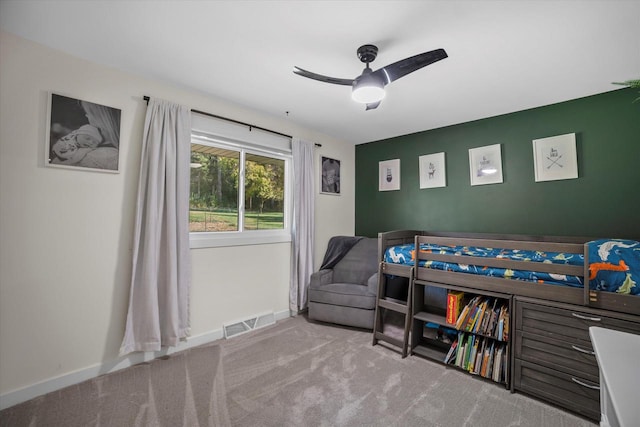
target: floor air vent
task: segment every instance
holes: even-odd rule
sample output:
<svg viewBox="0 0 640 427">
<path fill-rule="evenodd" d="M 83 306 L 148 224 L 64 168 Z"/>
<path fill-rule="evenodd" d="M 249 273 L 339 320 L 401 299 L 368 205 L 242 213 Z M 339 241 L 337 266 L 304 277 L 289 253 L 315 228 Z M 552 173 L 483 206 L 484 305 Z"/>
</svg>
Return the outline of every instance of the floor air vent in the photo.
<svg viewBox="0 0 640 427">
<path fill-rule="evenodd" d="M 275 324 L 275 317 L 273 312 L 260 314 L 243 320 L 225 324 L 223 324 L 224 334 L 225 338 L 229 338 L 269 325 Z"/>
</svg>

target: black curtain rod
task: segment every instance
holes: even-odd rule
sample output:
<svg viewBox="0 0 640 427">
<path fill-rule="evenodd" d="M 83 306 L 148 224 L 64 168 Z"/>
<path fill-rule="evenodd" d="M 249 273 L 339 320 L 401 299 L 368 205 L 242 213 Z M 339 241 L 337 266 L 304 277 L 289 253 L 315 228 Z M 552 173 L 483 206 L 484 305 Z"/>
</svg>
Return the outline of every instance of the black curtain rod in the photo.
<svg viewBox="0 0 640 427">
<path fill-rule="evenodd" d="M 198 110 L 192 109 L 191 108 L 191 112 L 204 115 L 215 118 L 225 120 L 231 122 L 249 127 L 250 131 L 254 128 L 257 129 L 279 135 L 288 138 L 292 138 L 292 136 L 268 129 L 257 126 L 243 122 L 213 114 Z M 148 103 L 150 96 L 144 96 L 143 99 Z M 321 147 L 321 144 L 315 143 L 315 146 Z"/>
</svg>

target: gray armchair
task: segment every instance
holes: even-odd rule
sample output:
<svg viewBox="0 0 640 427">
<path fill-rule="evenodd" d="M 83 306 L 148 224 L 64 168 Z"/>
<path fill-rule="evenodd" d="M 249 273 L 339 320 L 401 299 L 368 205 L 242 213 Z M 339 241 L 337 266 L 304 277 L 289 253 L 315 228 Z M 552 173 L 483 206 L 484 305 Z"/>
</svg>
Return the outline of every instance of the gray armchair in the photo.
<svg viewBox="0 0 640 427">
<path fill-rule="evenodd" d="M 312 274 L 308 294 L 308 315 L 309 319 L 362 328 L 373 329 L 378 280 L 377 278 L 378 260 L 377 238 L 337 236 L 330 240 L 322 266 L 319 271 Z"/>
</svg>

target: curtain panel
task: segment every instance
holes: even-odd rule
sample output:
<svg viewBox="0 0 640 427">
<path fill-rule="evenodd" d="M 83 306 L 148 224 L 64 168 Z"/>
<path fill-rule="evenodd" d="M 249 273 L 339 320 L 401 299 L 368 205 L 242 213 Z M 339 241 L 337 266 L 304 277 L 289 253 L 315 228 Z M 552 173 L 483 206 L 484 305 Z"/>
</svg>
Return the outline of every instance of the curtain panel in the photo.
<svg viewBox="0 0 640 427">
<path fill-rule="evenodd" d="M 190 110 L 186 107 L 151 98 L 148 104 L 144 130 L 133 247 L 133 264 L 128 312 L 124 337 L 120 353 L 125 354 L 136 351 L 158 351 L 163 347 L 176 345 L 189 334 L 189 312 L 190 264 L 188 218 L 189 213 L 190 141 L 191 125 Z"/>
<path fill-rule="evenodd" d="M 307 308 L 307 294 L 310 276 L 313 272 L 314 222 L 315 199 L 314 158 L 314 144 L 293 137 L 292 146 L 294 177 L 294 205 L 292 235 L 293 244 L 292 249 L 291 274 L 289 300 L 290 310 L 295 314 Z"/>
</svg>

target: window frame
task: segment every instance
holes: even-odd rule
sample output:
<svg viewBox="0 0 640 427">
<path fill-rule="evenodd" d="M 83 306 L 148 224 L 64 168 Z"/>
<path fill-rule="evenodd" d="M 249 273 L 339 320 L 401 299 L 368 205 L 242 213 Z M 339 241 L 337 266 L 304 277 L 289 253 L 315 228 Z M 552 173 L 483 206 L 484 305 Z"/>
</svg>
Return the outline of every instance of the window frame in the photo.
<svg viewBox="0 0 640 427">
<path fill-rule="evenodd" d="M 238 230 L 234 231 L 202 232 L 189 232 L 190 249 L 250 245 L 256 245 L 291 242 L 292 208 L 292 166 L 293 158 L 291 153 L 286 151 L 257 145 L 207 133 L 197 132 L 192 131 L 190 144 L 205 145 L 239 152 L 238 203 Z M 271 230 L 244 230 L 245 195 L 245 163 L 247 154 L 252 154 L 284 161 L 284 196 L 283 229 Z"/>
</svg>

